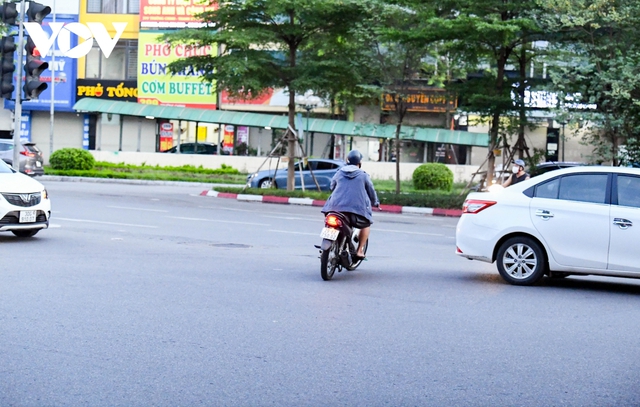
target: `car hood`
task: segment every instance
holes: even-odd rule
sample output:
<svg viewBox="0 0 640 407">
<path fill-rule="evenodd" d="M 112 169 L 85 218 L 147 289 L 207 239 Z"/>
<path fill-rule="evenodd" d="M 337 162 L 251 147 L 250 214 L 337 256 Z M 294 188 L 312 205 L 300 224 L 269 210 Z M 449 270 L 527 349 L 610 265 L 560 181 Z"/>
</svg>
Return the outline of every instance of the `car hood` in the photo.
<svg viewBox="0 0 640 407">
<path fill-rule="evenodd" d="M 32 193 L 41 191 L 45 188 L 41 183 L 26 175 L 19 173 L 2 173 L 0 176 L 0 193 Z"/>
</svg>

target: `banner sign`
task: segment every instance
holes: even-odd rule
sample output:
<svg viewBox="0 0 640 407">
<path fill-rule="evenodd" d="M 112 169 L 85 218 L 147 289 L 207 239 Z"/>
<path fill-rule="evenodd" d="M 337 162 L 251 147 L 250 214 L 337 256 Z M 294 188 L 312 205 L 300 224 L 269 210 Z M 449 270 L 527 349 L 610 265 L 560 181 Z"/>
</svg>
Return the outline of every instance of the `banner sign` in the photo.
<svg viewBox="0 0 640 407">
<path fill-rule="evenodd" d="M 160 122 L 159 125 L 160 149 L 160 151 L 165 151 L 171 149 L 173 146 L 173 138 L 174 134 L 173 123 L 169 122 Z"/>
<path fill-rule="evenodd" d="M 196 47 L 180 44 L 172 46 L 158 39 L 160 32 L 140 32 L 139 39 L 138 86 L 138 102 L 143 104 L 162 105 L 197 108 L 216 109 L 216 97 L 214 87 L 209 83 L 202 82 L 200 73 L 192 70 L 186 70 L 172 76 L 167 67 L 169 63 L 178 59 L 193 55 L 214 55 L 216 50 L 213 46 Z"/>
<path fill-rule="evenodd" d="M 173 28 L 200 27 L 204 25 L 195 15 L 207 11 L 216 9 L 218 5 L 210 5 L 210 0 L 140 0 L 140 25 L 144 28 Z"/>
<path fill-rule="evenodd" d="M 21 142 L 31 142 L 31 112 L 29 111 L 23 112 L 20 121 L 20 138 Z"/>
<path fill-rule="evenodd" d="M 233 153 L 234 145 L 234 126 L 232 125 L 225 125 L 224 128 L 223 137 L 224 135 L 223 142 L 223 151 L 228 153 L 231 154 Z"/>
<path fill-rule="evenodd" d="M 90 127 L 90 116 L 87 114 L 85 114 L 83 120 L 83 138 L 82 145 L 83 149 L 87 150 L 89 149 Z"/>
<path fill-rule="evenodd" d="M 457 108 L 457 101 L 448 95 L 444 89 L 408 88 L 404 96 L 405 102 L 408 108 L 407 111 L 412 112 L 441 112 L 452 111 Z M 388 93 L 383 94 L 382 110 L 387 111 L 396 111 L 394 100 L 398 97 Z"/>
<path fill-rule="evenodd" d="M 244 143 L 248 145 L 249 143 L 249 127 L 245 126 L 238 126 L 236 136 L 238 145 Z"/>
<path fill-rule="evenodd" d="M 136 80 L 126 80 L 122 81 L 114 80 L 88 79 L 78 79 L 76 89 L 76 101 L 86 97 L 98 98 L 108 100 L 113 100 L 137 102 L 138 95 L 137 82 Z"/>
<path fill-rule="evenodd" d="M 50 47 L 48 53 L 43 53 L 42 60 L 49 64 L 49 69 L 45 70 L 40 76 L 41 81 L 47 83 L 48 88 L 40 94 L 39 99 L 35 100 L 23 100 L 23 109 L 28 110 L 49 110 L 51 101 L 51 88 L 55 85 L 54 98 L 55 96 L 54 107 L 55 111 L 65 111 L 69 112 L 73 111 L 73 106 L 75 102 L 75 84 L 77 76 L 76 60 L 67 56 L 58 48 Z M 56 22 L 67 23 L 77 21 L 77 16 L 61 15 L 56 15 Z M 52 35 L 50 24 L 52 17 L 50 14 L 43 22 L 43 28 L 47 35 Z M 14 110 L 16 104 L 11 100 L 5 99 L 4 109 Z M 14 93 L 22 90 L 22 86 L 16 86 L 17 72 L 14 72 L 14 85 L 16 89 Z M 73 36 L 70 47 L 74 47 L 77 42 L 77 37 Z M 14 60 L 19 64 L 17 51 L 14 56 Z M 52 69 L 55 69 L 55 79 L 52 81 Z M 55 48 L 55 63 L 51 60 Z M 21 46 L 16 43 L 17 47 Z"/>
</svg>

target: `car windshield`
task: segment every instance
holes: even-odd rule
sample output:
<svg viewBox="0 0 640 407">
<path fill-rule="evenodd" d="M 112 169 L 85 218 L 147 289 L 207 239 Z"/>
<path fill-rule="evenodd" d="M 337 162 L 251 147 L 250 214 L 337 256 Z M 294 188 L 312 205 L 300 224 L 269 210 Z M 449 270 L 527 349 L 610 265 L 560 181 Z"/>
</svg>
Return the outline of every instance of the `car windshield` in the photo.
<svg viewBox="0 0 640 407">
<path fill-rule="evenodd" d="M 24 144 L 24 147 L 30 152 L 35 153 L 39 153 L 40 151 L 36 146 L 35 144 Z"/>
<path fill-rule="evenodd" d="M 9 165 L 4 162 L 5 161 L 0 160 L 0 173 L 12 173 L 14 172 Z"/>
</svg>

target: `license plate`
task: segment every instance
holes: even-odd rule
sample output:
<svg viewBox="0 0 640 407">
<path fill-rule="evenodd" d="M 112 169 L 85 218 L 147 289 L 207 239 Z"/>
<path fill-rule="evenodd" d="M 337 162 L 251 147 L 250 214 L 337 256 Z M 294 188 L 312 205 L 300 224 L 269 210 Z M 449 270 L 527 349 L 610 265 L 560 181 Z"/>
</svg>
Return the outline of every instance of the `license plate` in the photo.
<svg viewBox="0 0 640 407">
<path fill-rule="evenodd" d="M 36 167 L 38 167 L 38 168 L 42 166 L 42 163 L 38 161 L 36 161 Z"/>
<path fill-rule="evenodd" d="M 31 223 L 36 222 L 36 212 L 37 211 L 34 210 L 30 211 L 20 211 L 20 215 L 19 220 L 20 223 Z"/>
<path fill-rule="evenodd" d="M 322 231 L 320 237 L 330 240 L 334 241 L 338 238 L 339 232 L 339 230 L 325 227 Z"/>
</svg>

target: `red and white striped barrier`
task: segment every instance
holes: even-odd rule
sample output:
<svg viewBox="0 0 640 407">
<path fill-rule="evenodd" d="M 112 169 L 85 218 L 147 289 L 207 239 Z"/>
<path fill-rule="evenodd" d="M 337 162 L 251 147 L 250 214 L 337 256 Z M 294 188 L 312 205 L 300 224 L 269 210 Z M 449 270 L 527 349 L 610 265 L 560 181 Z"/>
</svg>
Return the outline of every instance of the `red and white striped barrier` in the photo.
<svg viewBox="0 0 640 407">
<path fill-rule="evenodd" d="M 274 196 L 227 193 L 210 190 L 206 190 L 199 195 L 204 196 L 211 196 L 219 198 L 235 199 L 239 201 L 268 203 L 285 204 L 313 206 L 322 207 L 326 201 L 322 200 L 316 200 L 308 198 L 295 198 Z M 415 207 L 394 205 L 386 205 L 382 204 L 381 208 L 383 212 L 403 214 L 415 214 L 437 216 L 458 217 L 462 215 L 462 210 L 452 209 L 430 208 Z"/>
</svg>

